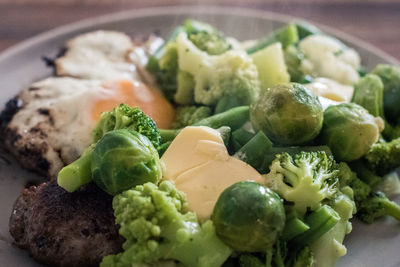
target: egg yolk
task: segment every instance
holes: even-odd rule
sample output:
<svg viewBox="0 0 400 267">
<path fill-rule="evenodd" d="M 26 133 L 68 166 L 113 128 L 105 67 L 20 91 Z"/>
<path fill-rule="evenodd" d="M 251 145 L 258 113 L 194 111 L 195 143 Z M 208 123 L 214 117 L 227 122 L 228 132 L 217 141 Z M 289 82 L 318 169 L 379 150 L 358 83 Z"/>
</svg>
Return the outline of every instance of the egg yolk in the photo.
<svg viewBox="0 0 400 267">
<path fill-rule="evenodd" d="M 102 85 L 107 90 L 111 90 L 113 93 L 111 98 L 98 100 L 92 105 L 91 112 L 92 120 L 96 122 L 98 121 L 102 113 L 110 110 L 122 103 L 132 106 L 138 106 L 143 112 L 154 120 L 158 128 L 167 129 L 169 128 L 174 119 L 175 114 L 174 109 L 167 99 L 158 90 L 151 88 L 140 82 L 127 80 L 121 80 L 119 81 L 108 82 Z"/>
</svg>

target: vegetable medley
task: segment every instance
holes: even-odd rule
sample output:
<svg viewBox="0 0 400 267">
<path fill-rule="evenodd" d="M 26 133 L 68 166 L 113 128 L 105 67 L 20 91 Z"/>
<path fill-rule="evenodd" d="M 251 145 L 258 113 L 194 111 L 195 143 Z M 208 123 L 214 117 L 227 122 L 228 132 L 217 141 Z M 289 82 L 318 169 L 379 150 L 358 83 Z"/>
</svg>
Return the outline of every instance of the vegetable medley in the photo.
<svg viewBox="0 0 400 267">
<path fill-rule="evenodd" d="M 353 216 L 366 223 L 371 223 L 383 216 L 390 216 L 400 221 L 400 206 L 389 199 L 399 188 L 399 180 L 395 170 L 400 164 L 400 67 L 383 64 L 369 72 L 361 65 L 358 53 L 341 42 L 307 23 L 291 23 L 256 41 L 240 42 L 225 35 L 210 25 L 197 21 L 189 20 L 177 28 L 149 60 L 147 66 L 165 97 L 176 107 L 176 117 L 171 129 L 158 129 L 155 123 L 138 108 L 123 104 L 104 114 L 93 131 L 93 142 L 78 160 L 63 168 L 58 175 L 58 185 L 71 192 L 92 181 L 106 192 L 114 196 L 113 207 L 120 234 L 125 238 L 122 254 L 105 256 L 100 266 L 177 266 L 200 267 L 236 266 L 245 267 L 274 266 L 332 266 L 347 253 L 343 241 L 352 228 L 350 220 Z"/>
</svg>

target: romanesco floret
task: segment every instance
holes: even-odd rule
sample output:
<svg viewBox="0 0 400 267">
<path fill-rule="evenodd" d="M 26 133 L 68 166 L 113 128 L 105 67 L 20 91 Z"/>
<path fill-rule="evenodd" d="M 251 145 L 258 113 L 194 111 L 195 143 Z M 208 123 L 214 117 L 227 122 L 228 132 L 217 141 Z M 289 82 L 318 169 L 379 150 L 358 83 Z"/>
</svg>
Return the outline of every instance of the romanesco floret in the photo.
<svg viewBox="0 0 400 267">
<path fill-rule="evenodd" d="M 331 198 L 337 191 L 337 187 L 338 181 L 336 164 L 332 156 L 328 156 L 325 152 L 319 151 L 317 152 L 302 152 L 296 155 L 292 158 L 289 154 L 285 153 L 278 155 L 272 163 L 270 167 L 270 172 L 266 176 L 268 185 L 287 201 L 294 203 L 294 207 L 300 214 L 304 214 L 309 207 L 312 211 L 318 208 L 323 200 Z"/>
<path fill-rule="evenodd" d="M 174 121 L 171 126 L 172 129 L 180 129 L 193 124 L 199 121 L 212 115 L 212 111 L 210 107 L 206 106 L 181 106 L 176 109 L 176 116 Z"/>
<path fill-rule="evenodd" d="M 365 158 L 369 164 L 368 164 L 373 171 L 379 175 L 384 175 L 392 171 L 400 166 L 400 138 L 398 138 L 391 141 L 392 142 L 377 143 L 372 146 L 370 150 L 365 156 Z"/>
<path fill-rule="evenodd" d="M 231 249 L 224 244 L 216 235 L 214 226 L 211 221 L 207 221 L 200 225 L 195 214 L 191 212 L 185 212 L 186 200 L 184 193 L 178 191 L 172 183 L 165 181 L 158 186 L 152 183 L 137 186 L 114 197 L 113 204 L 116 221 L 120 226 L 119 232 L 126 240 L 123 246 L 124 252 L 119 254 L 106 256 L 100 266 L 104 267 L 113 266 L 131 266 L 135 263 L 141 263 L 152 264 L 161 260 L 176 260 L 188 267 L 218 267 L 231 255 Z"/>
<path fill-rule="evenodd" d="M 230 50 L 220 55 L 214 56 L 210 55 L 196 47 L 188 38 L 187 33 L 180 33 L 177 38 L 179 69 L 193 75 L 195 83 L 194 94 L 195 103 L 207 105 L 215 105 L 218 100 L 224 96 L 230 95 L 235 96 L 242 101 L 241 105 L 247 105 L 257 98 L 259 89 L 259 84 L 257 67 L 253 64 L 252 60 L 244 51 L 236 50 Z"/>
<path fill-rule="evenodd" d="M 95 144 L 106 133 L 113 130 L 122 129 L 131 129 L 147 137 L 151 141 L 155 148 L 159 146 L 161 142 L 161 136 L 156 125 L 154 121 L 144 113 L 137 107 L 130 107 L 125 104 L 121 104 L 112 110 L 107 112 L 102 113 L 101 117 L 99 121 L 96 125 L 92 133 Z"/>
</svg>

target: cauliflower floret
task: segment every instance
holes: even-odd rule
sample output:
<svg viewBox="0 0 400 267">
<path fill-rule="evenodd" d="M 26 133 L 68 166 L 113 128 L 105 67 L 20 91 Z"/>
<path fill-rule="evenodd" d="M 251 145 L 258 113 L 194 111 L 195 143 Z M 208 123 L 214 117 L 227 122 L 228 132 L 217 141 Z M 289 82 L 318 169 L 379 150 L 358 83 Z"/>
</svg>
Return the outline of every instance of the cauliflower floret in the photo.
<svg viewBox="0 0 400 267">
<path fill-rule="evenodd" d="M 188 38 L 186 33 L 180 33 L 177 39 L 178 51 L 178 61 L 179 69 L 188 73 L 194 76 L 195 85 L 194 94 L 194 98 L 195 102 L 207 105 L 214 105 L 222 96 L 234 96 L 241 100 L 243 105 L 248 105 L 258 96 L 259 84 L 257 67 L 253 63 L 251 58 L 247 56 L 246 51 L 236 50 L 230 50 L 220 55 L 210 55 L 196 47 Z"/>
<path fill-rule="evenodd" d="M 358 82 L 359 78 L 358 70 L 360 66 L 360 58 L 358 54 L 354 49 L 348 48 L 338 40 L 328 36 L 322 35 L 312 35 L 307 37 L 299 43 L 300 50 L 303 52 L 306 58 L 302 62 L 300 67 L 304 73 L 314 76 L 320 76 L 330 78 L 343 84 L 352 85 Z"/>
</svg>

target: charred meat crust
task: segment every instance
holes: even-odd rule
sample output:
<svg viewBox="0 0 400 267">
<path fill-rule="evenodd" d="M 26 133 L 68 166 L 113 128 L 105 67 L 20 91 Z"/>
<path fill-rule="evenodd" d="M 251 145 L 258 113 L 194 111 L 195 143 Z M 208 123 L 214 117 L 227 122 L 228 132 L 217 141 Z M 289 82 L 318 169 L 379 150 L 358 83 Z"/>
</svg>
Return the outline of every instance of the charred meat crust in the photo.
<svg viewBox="0 0 400 267">
<path fill-rule="evenodd" d="M 43 157 L 44 153 L 47 149 L 47 145 L 42 142 L 38 142 L 38 136 L 43 135 L 38 129 L 32 129 L 29 134 L 29 142 L 23 139 L 16 129 L 9 128 L 8 125 L 11 121 L 14 115 L 22 108 L 23 104 L 22 100 L 17 96 L 8 101 L 5 106 L 5 108 L 0 115 L 0 140 L 2 141 L 9 152 L 19 159 L 20 164 L 25 168 L 36 171 L 41 174 L 47 176 L 50 165 L 47 159 Z"/>
<path fill-rule="evenodd" d="M 14 237 L 16 246 L 28 250 L 31 256 L 37 261 L 50 266 L 97 266 L 104 256 L 121 252 L 123 239 L 119 236 L 112 208 L 112 197 L 103 192 L 91 183 L 83 189 L 72 193 L 68 193 L 53 181 L 36 186 L 32 186 L 24 190 L 15 202 L 10 220 L 10 233 Z"/>
<path fill-rule="evenodd" d="M 0 114 L 0 138 L 3 139 L 3 134 L 8 124 L 12 119 L 15 114 L 19 111 L 23 104 L 21 100 L 17 97 L 14 97 L 7 102 L 4 109 Z"/>
<path fill-rule="evenodd" d="M 57 53 L 54 57 L 50 56 L 42 56 L 42 59 L 46 66 L 53 69 L 53 75 L 56 75 L 56 65 L 55 61 L 59 58 L 64 56 L 66 53 L 67 52 L 67 48 L 66 47 L 62 47 Z"/>
<path fill-rule="evenodd" d="M 5 148 L 14 156 L 18 159 L 19 163 L 25 168 L 36 172 L 47 177 L 48 177 L 49 173 L 50 165 L 49 161 L 44 157 L 48 149 L 48 145 L 46 141 L 45 134 L 39 127 L 34 127 L 27 132 L 23 137 L 19 134 L 17 129 L 10 128 L 6 128 L 3 133 L 4 141 Z"/>
</svg>

